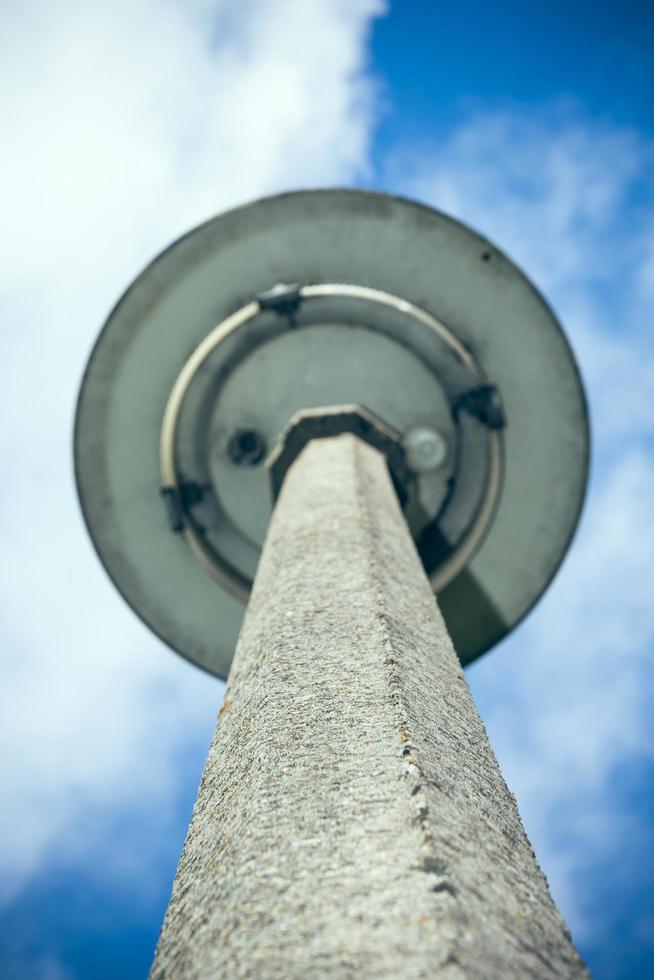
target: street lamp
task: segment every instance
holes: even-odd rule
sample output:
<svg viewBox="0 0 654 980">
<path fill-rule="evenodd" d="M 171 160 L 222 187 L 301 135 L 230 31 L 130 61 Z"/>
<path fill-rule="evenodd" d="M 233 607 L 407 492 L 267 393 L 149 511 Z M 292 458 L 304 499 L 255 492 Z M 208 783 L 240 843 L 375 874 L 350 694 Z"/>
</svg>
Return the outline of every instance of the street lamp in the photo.
<svg viewBox="0 0 654 980">
<path fill-rule="evenodd" d="M 582 976 L 586 974 L 546 888 L 458 666 L 468 664 L 512 630 L 543 593 L 566 552 L 581 509 L 589 465 L 586 403 L 574 359 L 552 311 L 521 272 L 497 248 L 457 221 L 407 200 L 353 189 L 282 194 L 220 215 L 175 242 L 139 276 L 109 317 L 88 363 L 78 406 L 75 447 L 78 488 L 90 535 L 111 578 L 138 615 L 171 647 L 229 683 L 154 964 L 153 977 L 246 977 Z"/>
</svg>

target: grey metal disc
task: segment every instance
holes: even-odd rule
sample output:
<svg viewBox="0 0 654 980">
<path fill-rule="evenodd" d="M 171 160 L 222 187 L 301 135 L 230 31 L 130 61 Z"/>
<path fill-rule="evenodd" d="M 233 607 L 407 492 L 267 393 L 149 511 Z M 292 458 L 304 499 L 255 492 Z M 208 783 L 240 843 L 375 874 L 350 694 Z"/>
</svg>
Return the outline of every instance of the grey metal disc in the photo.
<svg viewBox="0 0 654 980">
<path fill-rule="evenodd" d="M 209 576 L 180 535 L 171 533 L 159 495 L 162 422 L 172 390 L 187 360 L 218 324 L 279 281 L 307 284 L 350 283 L 398 296 L 436 318 L 464 345 L 501 397 L 506 423 L 501 433 L 503 476 L 501 491 L 468 563 L 437 596 L 462 663 L 469 663 L 508 633 L 537 601 L 560 564 L 576 526 L 585 491 L 588 463 L 588 423 L 584 396 L 574 358 L 555 316 L 527 278 L 491 243 L 443 214 L 406 200 L 359 190 L 325 190 L 278 195 L 218 216 L 172 244 L 136 280 L 112 312 L 96 344 L 83 381 L 76 420 L 75 459 L 78 488 L 86 523 L 103 565 L 132 608 L 167 644 L 214 675 L 227 676 L 244 610 L 243 602 Z M 439 430 L 444 447 L 436 467 L 418 479 L 429 520 L 440 520 L 447 535 L 460 535 L 478 505 L 475 486 L 488 479 L 488 438 L 479 422 L 453 419 L 452 396 L 461 382 L 447 356 L 419 326 L 386 314 L 387 320 L 355 305 L 306 315 L 292 334 L 271 311 L 253 319 L 246 349 L 230 339 L 199 370 L 179 412 L 175 451 L 180 468 L 205 480 L 220 501 L 220 520 L 198 506 L 205 536 L 226 554 L 246 582 L 253 575 L 270 505 L 261 468 L 230 468 L 227 445 L 235 428 L 259 428 L 269 443 L 295 409 L 342 401 L 362 403 L 407 437 L 418 439 L 430 425 Z M 463 469 L 453 447 L 454 431 L 467 456 Z M 456 506 L 446 496 L 452 482 L 457 487 Z"/>
</svg>

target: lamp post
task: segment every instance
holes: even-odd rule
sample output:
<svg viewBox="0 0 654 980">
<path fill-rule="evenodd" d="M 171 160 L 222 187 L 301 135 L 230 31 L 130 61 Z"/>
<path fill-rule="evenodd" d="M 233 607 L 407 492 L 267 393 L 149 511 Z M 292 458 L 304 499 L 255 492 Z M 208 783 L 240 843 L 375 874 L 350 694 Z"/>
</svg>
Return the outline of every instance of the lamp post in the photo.
<svg viewBox="0 0 654 980">
<path fill-rule="evenodd" d="M 580 508 L 586 479 L 588 438 L 584 399 L 574 362 L 556 320 L 522 274 L 494 248 L 464 227 L 409 202 L 359 191 L 285 194 L 220 217 L 174 245 L 141 276 L 111 316 L 90 361 L 77 410 L 76 465 L 83 508 L 94 542 L 113 580 L 146 622 L 184 655 L 229 681 L 152 970 L 152 977 L 574 977 L 586 974 L 540 872 L 460 669 L 507 633 L 539 597 L 566 551 Z M 239 600 L 248 609 L 230 662 L 240 623 Z"/>
</svg>

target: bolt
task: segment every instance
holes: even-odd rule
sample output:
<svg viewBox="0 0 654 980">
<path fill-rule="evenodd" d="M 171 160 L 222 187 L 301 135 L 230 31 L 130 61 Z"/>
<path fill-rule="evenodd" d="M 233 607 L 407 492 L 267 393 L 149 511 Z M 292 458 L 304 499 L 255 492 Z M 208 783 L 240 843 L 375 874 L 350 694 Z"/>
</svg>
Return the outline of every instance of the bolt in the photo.
<svg viewBox="0 0 654 980">
<path fill-rule="evenodd" d="M 446 459 L 448 450 L 447 443 L 443 436 L 438 432 L 425 427 L 417 427 L 409 432 L 406 436 L 404 442 L 408 463 L 415 472 L 420 473 L 430 472 L 439 468 Z"/>
<path fill-rule="evenodd" d="M 237 429 L 228 440 L 227 451 L 230 459 L 236 465 L 244 467 L 253 467 L 260 463 L 265 456 L 267 447 L 264 437 L 257 431 L 253 429 Z"/>
</svg>

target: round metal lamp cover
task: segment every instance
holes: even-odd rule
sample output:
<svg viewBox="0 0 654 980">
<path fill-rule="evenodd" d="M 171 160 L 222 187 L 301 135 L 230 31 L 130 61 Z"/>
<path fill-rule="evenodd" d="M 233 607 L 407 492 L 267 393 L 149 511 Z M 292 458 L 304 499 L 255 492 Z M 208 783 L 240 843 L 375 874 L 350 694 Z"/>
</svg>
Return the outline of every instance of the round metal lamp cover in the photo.
<svg viewBox="0 0 654 980">
<path fill-rule="evenodd" d="M 113 310 L 95 345 L 81 386 L 75 433 L 76 477 L 85 520 L 101 560 L 118 589 L 140 617 L 172 648 L 216 676 L 227 676 L 272 505 L 268 475 L 263 461 L 296 411 L 343 404 L 362 405 L 398 433 L 414 476 L 412 497 L 404 509 L 461 661 L 466 665 L 504 637 L 537 602 L 563 559 L 578 520 L 587 481 L 589 433 L 585 399 L 574 358 L 555 316 L 530 282 L 497 248 L 465 226 L 436 211 L 407 200 L 359 190 L 321 190 L 278 195 L 220 215 L 175 242 L 139 276 Z"/>
</svg>

